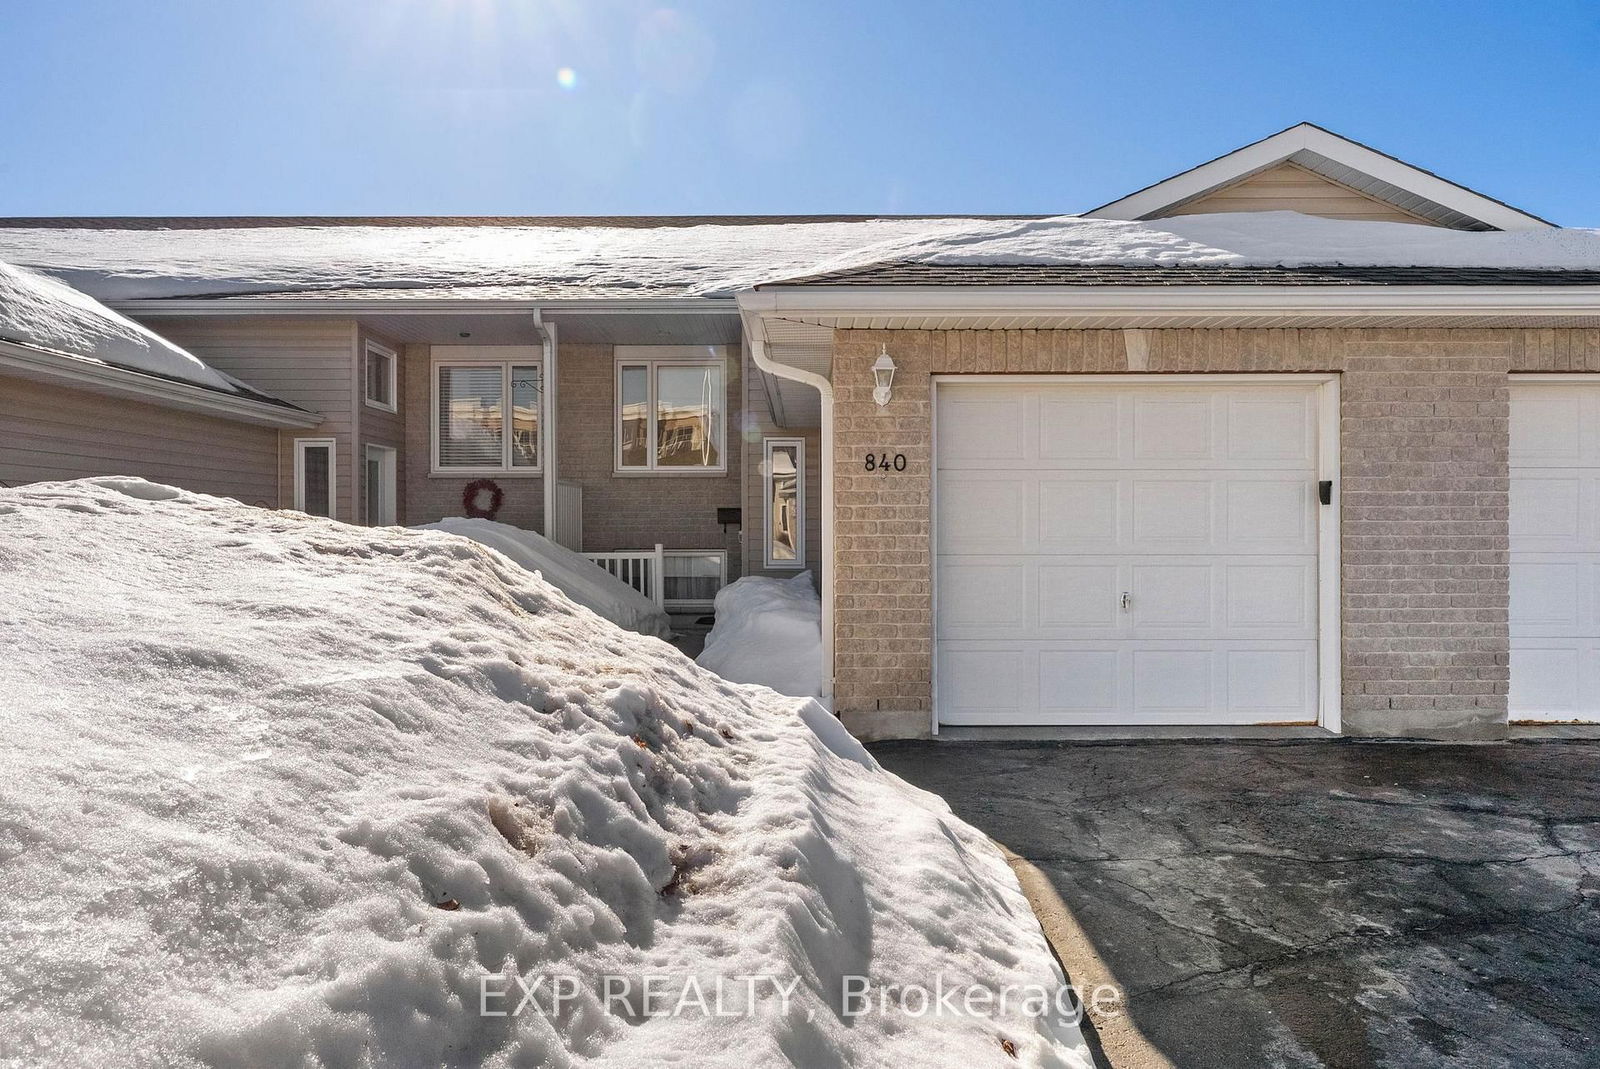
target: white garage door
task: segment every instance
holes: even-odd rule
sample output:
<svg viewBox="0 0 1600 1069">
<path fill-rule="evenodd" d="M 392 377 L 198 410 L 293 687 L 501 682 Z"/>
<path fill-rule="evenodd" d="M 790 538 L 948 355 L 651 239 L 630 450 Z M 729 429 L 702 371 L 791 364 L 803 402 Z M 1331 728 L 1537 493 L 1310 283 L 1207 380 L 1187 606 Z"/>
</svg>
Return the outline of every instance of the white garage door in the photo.
<svg viewBox="0 0 1600 1069">
<path fill-rule="evenodd" d="M 1568 382 L 1544 384 L 1518 383 L 1511 387 L 1510 614 L 1510 715 L 1513 720 L 1600 720 L 1600 384 Z"/>
<path fill-rule="evenodd" d="M 940 723 L 952 725 L 1235 724 L 1317 720 L 1317 394 L 1315 384 L 1069 384 L 939 384 L 937 397 L 936 554 L 936 705 Z"/>
</svg>

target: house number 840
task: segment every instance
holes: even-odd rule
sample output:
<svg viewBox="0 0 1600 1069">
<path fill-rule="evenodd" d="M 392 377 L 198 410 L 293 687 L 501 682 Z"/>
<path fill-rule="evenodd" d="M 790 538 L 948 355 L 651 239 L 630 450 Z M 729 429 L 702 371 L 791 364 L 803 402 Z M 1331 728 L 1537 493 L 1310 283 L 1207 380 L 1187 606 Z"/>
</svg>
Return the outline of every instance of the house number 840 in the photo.
<svg viewBox="0 0 1600 1069">
<path fill-rule="evenodd" d="M 868 472 L 883 471 L 904 472 L 907 467 L 907 457 L 902 453 L 897 453 L 892 456 L 886 453 L 877 454 L 867 453 L 865 457 L 864 470 Z"/>
</svg>

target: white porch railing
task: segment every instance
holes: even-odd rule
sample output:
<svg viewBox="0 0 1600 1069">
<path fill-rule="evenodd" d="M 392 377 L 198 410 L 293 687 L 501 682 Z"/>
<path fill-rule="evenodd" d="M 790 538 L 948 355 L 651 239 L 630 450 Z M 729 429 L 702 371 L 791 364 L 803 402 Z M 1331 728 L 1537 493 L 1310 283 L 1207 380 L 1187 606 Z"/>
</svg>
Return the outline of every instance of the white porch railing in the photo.
<svg viewBox="0 0 1600 1069">
<path fill-rule="evenodd" d="M 583 485 L 577 481 L 558 480 L 555 495 L 555 510 L 552 540 L 565 547 L 581 553 L 583 542 Z"/>
<path fill-rule="evenodd" d="M 656 605 L 664 608 L 664 546 L 657 543 L 652 550 L 593 553 L 589 552 L 582 554 L 588 559 L 606 570 L 612 575 L 648 598 Z"/>
</svg>

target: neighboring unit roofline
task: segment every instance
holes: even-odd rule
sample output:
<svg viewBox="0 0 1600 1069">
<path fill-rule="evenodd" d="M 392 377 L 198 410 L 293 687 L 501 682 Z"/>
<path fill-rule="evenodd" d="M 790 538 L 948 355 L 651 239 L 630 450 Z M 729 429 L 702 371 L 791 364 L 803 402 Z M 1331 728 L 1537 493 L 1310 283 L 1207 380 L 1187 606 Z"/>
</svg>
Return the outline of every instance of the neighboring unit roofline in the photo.
<svg viewBox="0 0 1600 1069">
<path fill-rule="evenodd" d="M 1304 151 L 1328 158 L 1499 230 L 1520 230 L 1556 227 L 1554 223 L 1349 138 L 1304 121 L 1083 213 L 1087 217 L 1140 220 L 1289 159 L 1297 152 Z"/>
<path fill-rule="evenodd" d="M 283 401 L 269 402 L 127 368 L 65 352 L 0 340 L 0 370 L 31 380 L 53 382 L 187 410 L 264 425 L 305 428 L 321 424 L 323 417 Z"/>
</svg>

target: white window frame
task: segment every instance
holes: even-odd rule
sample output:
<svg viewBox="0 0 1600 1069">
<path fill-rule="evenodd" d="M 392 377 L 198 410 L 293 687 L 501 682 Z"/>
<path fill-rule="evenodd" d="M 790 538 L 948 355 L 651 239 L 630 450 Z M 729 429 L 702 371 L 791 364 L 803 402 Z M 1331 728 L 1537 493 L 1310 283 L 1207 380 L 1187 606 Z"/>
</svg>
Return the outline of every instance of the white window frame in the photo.
<svg viewBox="0 0 1600 1069">
<path fill-rule="evenodd" d="M 362 518 L 363 523 L 368 526 L 394 526 L 397 522 L 397 448 L 368 443 L 364 446 Z M 383 494 L 381 514 L 376 520 L 371 515 L 372 488 L 368 466 L 376 454 L 380 463 Z"/>
<path fill-rule="evenodd" d="M 546 437 L 542 424 L 548 419 L 548 383 L 542 349 L 538 347 L 483 346 L 435 346 L 430 364 L 430 475 L 441 476 L 468 475 L 493 475 L 509 477 L 542 476 L 544 470 Z M 502 378 L 502 405 L 510 405 L 512 366 L 537 367 L 540 381 L 540 415 L 541 425 L 537 450 L 538 464 L 533 466 L 511 466 L 512 436 L 508 420 L 503 415 L 501 464 L 497 466 L 445 466 L 440 463 L 440 369 L 451 366 L 480 367 L 499 367 Z"/>
<path fill-rule="evenodd" d="M 306 512 L 305 455 L 308 448 L 327 448 L 329 459 L 328 500 L 327 518 L 336 518 L 337 495 L 337 440 L 330 437 L 294 438 L 294 473 L 293 506 L 296 511 Z"/>
<path fill-rule="evenodd" d="M 768 437 L 763 439 L 763 546 L 764 568 L 802 570 L 805 566 L 805 494 L 806 490 L 805 467 L 805 442 L 803 438 L 791 437 Z M 796 509 L 795 522 L 797 537 L 794 560 L 779 560 L 772 557 L 773 539 L 773 473 L 772 457 L 775 450 L 792 447 L 795 451 L 796 467 Z"/>
<path fill-rule="evenodd" d="M 397 372 L 398 364 L 398 352 L 368 338 L 364 343 L 363 352 L 363 364 L 361 371 L 365 404 L 369 407 L 392 413 L 398 412 Z M 369 392 L 371 378 L 368 372 L 368 364 L 374 353 L 386 358 L 388 362 L 387 387 L 389 399 L 387 403 L 372 397 Z"/>
<path fill-rule="evenodd" d="M 613 414 L 614 474 L 634 476 L 692 477 L 703 475 L 722 475 L 728 472 L 726 445 L 729 410 L 728 398 L 729 376 L 726 346 L 615 346 Z M 719 463 L 715 466 L 658 466 L 656 449 L 657 435 L 656 425 L 659 369 L 677 367 L 701 367 L 716 366 L 722 371 L 716 444 Z M 622 461 L 623 437 L 622 375 L 624 367 L 645 366 L 647 376 L 647 424 L 648 460 L 645 466 L 625 466 Z"/>
</svg>

